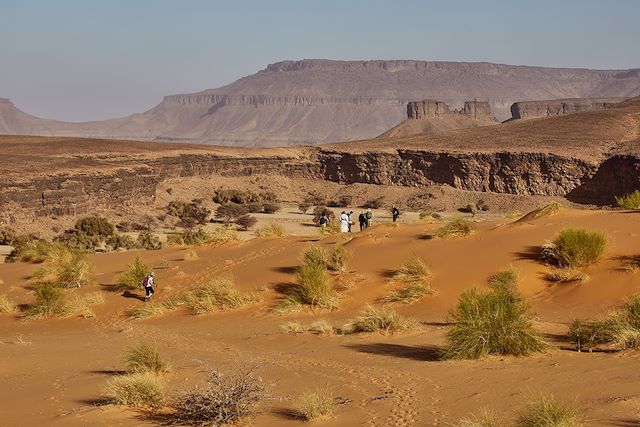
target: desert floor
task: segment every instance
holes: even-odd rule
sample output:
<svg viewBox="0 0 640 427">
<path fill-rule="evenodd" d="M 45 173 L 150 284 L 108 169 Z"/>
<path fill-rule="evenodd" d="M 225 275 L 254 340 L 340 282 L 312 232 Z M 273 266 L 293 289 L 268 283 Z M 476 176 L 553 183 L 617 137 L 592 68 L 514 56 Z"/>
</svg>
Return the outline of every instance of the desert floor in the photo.
<svg viewBox="0 0 640 427">
<path fill-rule="evenodd" d="M 352 254 L 349 271 L 333 279 L 349 285 L 337 310 L 308 310 L 282 315 L 271 313 L 282 288 L 293 283 L 302 250 L 314 242 L 330 249 L 341 236 L 320 239 L 316 228 L 303 235 L 242 241 L 220 246 L 197 247 L 198 260 L 183 260 L 187 248 L 169 248 L 158 251 L 134 251 L 91 255 L 97 270 L 98 284 L 75 291 L 81 293 L 103 290 L 106 302 L 95 307 L 95 317 L 24 321 L 14 314 L 0 314 L 0 425 L 154 425 L 158 422 L 135 410 L 104 404 L 103 385 L 123 368 L 122 356 L 127 348 L 140 341 L 153 342 L 172 365 L 168 388 L 171 395 L 200 381 L 204 365 L 228 372 L 245 363 L 258 364 L 262 378 L 271 385 L 272 398 L 263 404 L 261 413 L 247 423 L 257 426 L 288 426 L 305 424 L 294 416 L 295 399 L 304 391 L 318 387 L 329 387 L 337 402 L 334 416 L 311 424 L 338 426 L 446 426 L 485 407 L 510 420 L 524 404 L 541 395 L 553 394 L 582 408 L 593 426 L 628 426 L 640 424 L 640 351 L 577 353 L 566 336 L 568 324 L 575 318 L 600 316 L 617 307 L 640 289 L 639 274 L 623 270 L 621 257 L 640 255 L 640 213 L 619 211 L 588 211 L 564 210 L 556 215 L 519 223 L 495 218 L 478 222 L 474 234 L 467 238 L 427 239 L 425 235 L 439 224 L 415 221 L 409 216 L 397 227 L 382 223 L 362 233 L 354 233 L 346 244 Z M 548 352 L 528 358 L 494 357 L 478 361 L 442 361 L 437 352 L 443 346 L 448 314 L 462 291 L 474 286 L 485 289 L 488 276 L 512 264 L 521 272 L 520 290 L 529 298 L 538 317 L 536 325 L 554 346 Z M 127 320 L 126 311 L 143 302 L 111 290 L 120 272 L 137 256 L 156 267 L 168 260 L 168 268 L 155 268 L 159 284 L 156 299 L 170 298 L 220 275 L 232 274 L 241 290 L 263 289 L 263 301 L 245 308 L 202 316 L 176 311 L 145 320 Z M 306 327 L 320 318 L 341 327 L 368 303 L 374 303 L 394 286 L 388 282 L 391 271 L 414 253 L 424 258 L 432 271 L 431 286 L 437 291 L 412 305 L 396 305 L 397 311 L 420 321 L 416 331 L 392 335 L 371 334 L 347 335 L 288 334 L 281 325 L 294 320 Z M 549 285 L 543 275 L 550 270 L 533 255 L 537 247 L 568 225 L 603 231 L 609 242 L 605 259 L 587 270 L 591 279 L 581 284 Z M 0 264 L 0 290 L 21 305 L 33 301 L 28 278 L 37 266 L 30 263 Z"/>
</svg>

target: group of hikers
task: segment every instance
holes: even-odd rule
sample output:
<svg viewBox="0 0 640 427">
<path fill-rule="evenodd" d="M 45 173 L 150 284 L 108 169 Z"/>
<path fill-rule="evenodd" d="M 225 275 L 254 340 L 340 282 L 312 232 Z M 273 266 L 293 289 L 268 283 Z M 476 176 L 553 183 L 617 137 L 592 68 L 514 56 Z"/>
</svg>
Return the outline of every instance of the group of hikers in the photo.
<svg viewBox="0 0 640 427">
<path fill-rule="evenodd" d="M 348 232 L 352 232 L 352 225 L 355 223 L 352 219 L 353 211 L 348 212 L 342 211 L 339 218 L 340 226 L 340 232 L 346 233 Z M 358 219 L 360 231 L 363 231 L 372 225 L 373 215 L 371 208 L 369 208 L 365 211 L 363 211 L 359 214 Z M 326 227 L 329 222 L 329 218 L 325 211 L 320 217 L 319 223 L 321 227 Z M 400 211 L 397 207 L 393 207 L 391 211 L 393 222 L 396 222 L 400 215 Z"/>
</svg>

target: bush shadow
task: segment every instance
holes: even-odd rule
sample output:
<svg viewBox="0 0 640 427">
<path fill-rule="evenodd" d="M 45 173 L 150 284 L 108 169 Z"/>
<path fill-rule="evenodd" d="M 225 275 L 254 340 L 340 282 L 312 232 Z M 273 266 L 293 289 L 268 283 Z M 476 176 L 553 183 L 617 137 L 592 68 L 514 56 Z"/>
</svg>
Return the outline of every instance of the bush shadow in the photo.
<svg viewBox="0 0 640 427">
<path fill-rule="evenodd" d="M 529 260 L 536 261 L 541 264 L 544 264 L 540 256 L 541 252 L 541 246 L 527 246 L 523 251 L 517 252 L 513 252 L 517 260 Z"/>
<path fill-rule="evenodd" d="M 388 356 L 419 361 L 439 361 L 443 360 L 440 348 L 435 346 L 414 346 L 386 343 L 373 343 L 371 344 L 357 344 L 347 345 L 346 347 L 362 353 L 375 354 L 377 355 Z"/>
</svg>

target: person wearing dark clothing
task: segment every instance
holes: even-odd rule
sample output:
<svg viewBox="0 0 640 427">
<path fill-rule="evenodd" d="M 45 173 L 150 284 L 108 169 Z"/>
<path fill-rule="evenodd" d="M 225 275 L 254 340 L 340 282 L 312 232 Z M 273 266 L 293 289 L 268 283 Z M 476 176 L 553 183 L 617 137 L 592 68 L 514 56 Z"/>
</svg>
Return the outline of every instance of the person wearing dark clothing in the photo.
<svg viewBox="0 0 640 427">
<path fill-rule="evenodd" d="M 367 226 L 367 220 L 364 212 L 363 212 L 359 215 L 359 219 L 360 231 L 363 231 Z"/>
<path fill-rule="evenodd" d="M 393 207 L 392 210 L 392 214 L 393 222 L 396 222 L 399 216 L 400 216 L 400 212 L 398 208 L 397 207 Z"/>
<path fill-rule="evenodd" d="M 353 222 L 351 215 L 353 214 L 353 211 L 351 211 L 347 214 L 348 216 L 348 221 L 349 219 L 348 228 L 348 232 L 352 232 L 352 228 Z"/>
</svg>

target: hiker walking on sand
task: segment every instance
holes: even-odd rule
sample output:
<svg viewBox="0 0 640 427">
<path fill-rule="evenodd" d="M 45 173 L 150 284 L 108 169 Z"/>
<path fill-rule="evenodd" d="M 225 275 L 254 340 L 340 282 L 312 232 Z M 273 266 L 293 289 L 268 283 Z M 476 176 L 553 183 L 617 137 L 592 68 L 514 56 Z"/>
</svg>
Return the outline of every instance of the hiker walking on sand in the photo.
<svg viewBox="0 0 640 427">
<path fill-rule="evenodd" d="M 393 222 L 396 222 L 399 216 L 400 216 L 400 212 L 398 208 L 397 207 L 393 207 L 392 210 L 392 216 Z"/>
<path fill-rule="evenodd" d="M 367 228 L 372 225 L 372 221 L 373 215 L 371 209 L 372 208 L 368 208 L 365 214 L 365 215 L 367 222 Z"/>
<path fill-rule="evenodd" d="M 145 300 L 146 301 L 148 301 L 154 294 L 154 276 L 155 278 L 154 272 L 150 272 L 145 278 L 143 281 L 143 287 L 146 293 Z"/>
<path fill-rule="evenodd" d="M 320 227 L 322 228 L 326 228 L 329 220 L 329 218 L 326 213 L 327 212 L 323 212 L 320 217 L 319 222 Z"/>
<path fill-rule="evenodd" d="M 359 218 L 360 231 L 363 231 L 367 226 L 367 221 L 364 210 L 363 212 L 360 213 Z"/>
<path fill-rule="evenodd" d="M 340 216 L 340 232 L 345 233 L 349 232 L 349 227 L 350 229 L 349 222 L 349 218 L 348 214 L 344 211 L 343 210 Z"/>
</svg>

